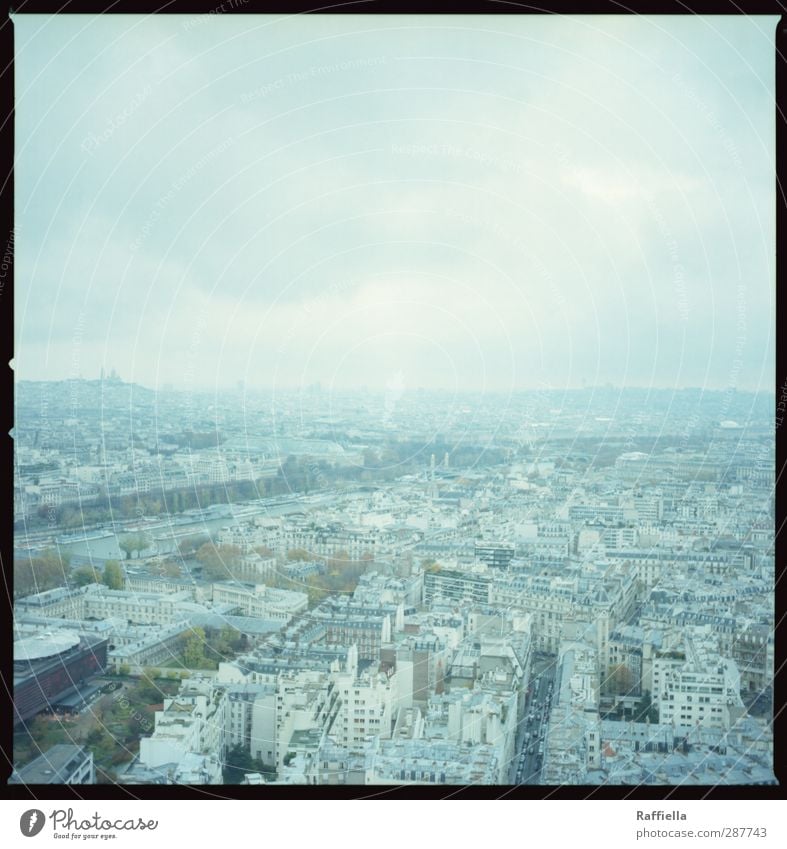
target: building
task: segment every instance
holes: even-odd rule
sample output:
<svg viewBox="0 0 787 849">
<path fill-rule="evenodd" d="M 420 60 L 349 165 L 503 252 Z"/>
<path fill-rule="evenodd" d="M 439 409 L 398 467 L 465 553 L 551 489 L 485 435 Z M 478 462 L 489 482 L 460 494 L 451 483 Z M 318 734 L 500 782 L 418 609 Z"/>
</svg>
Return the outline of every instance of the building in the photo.
<svg viewBox="0 0 787 849">
<path fill-rule="evenodd" d="M 13 648 L 14 678 L 14 725 L 28 721 L 38 714 L 51 709 L 53 705 L 75 694 L 96 675 L 104 672 L 107 667 L 108 640 L 99 636 L 79 635 L 62 631 L 57 633 L 45 633 L 15 641 Z"/>
<path fill-rule="evenodd" d="M 560 648 L 553 706 L 546 735 L 542 774 L 542 784 L 582 784 L 588 769 L 599 763 L 601 745 L 599 727 L 598 661 L 596 649 L 589 643 L 565 641 Z"/>
<path fill-rule="evenodd" d="M 206 677 L 193 677 L 183 683 L 177 696 L 164 701 L 163 709 L 155 713 L 155 725 L 152 735 L 140 739 L 139 762 L 141 767 L 150 770 L 165 770 L 168 776 L 187 775 L 192 779 L 191 783 L 206 784 L 222 784 L 221 764 L 226 750 L 226 736 L 228 700 L 225 689 Z"/>
<path fill-rule="evenodd" d="M 654 691 L 653 700 L 659 709 L 659 721 L 663 723 L 728 729 L 745 713 L 740 694 L 740 676 L 737 665 L 732 659 L 719 657 L 715 651 L 710 653 L 703 652 L 689 636 L 684 639 L 685 653 L 683 658 L 678 655 L 654 659 L 653 666 Z"/>
<path fill-rule="evenodd" d="M 82 746 L 67 744 L 59 744 L 52 747 L 19 770 L 14 770 L 8 783 L 29 785 L 64 784 L 95 784 L 96 778 L 92 752 Z"/>
<path fill-rule="evenodd" d="M 70 618 L 79 619 L 83 618 L 83 608 L 84 588 L 70 589 L 59 587 L 53 589 L 24 597 L 14 602 L 14 611 L 16 616 L 28 615 L 52 618 Z"/>
<path fill-rule="evenodd" d="M 462 571 L 457 569 L 451 569 L 441 568 L 436 570 L 428 569 L 424 571 L 424 604 L 428 606 L 438 599 L 486 604 L 490 601 L 491 576 L 486 572 L 487 566 L 482 569 Z"/>
<path fill-rule="evenodd" d="M 308 597 L 306 593 L 272 588 L 262 584 L 250 584 L 228 581 L 214 583 L 212 595 L 214 604 L 229 605 L 243 615 L 284 622 L 288 622 L 294 617 L 308 608 Z"/>
<path fill-rule="evenodd" d="M 167 625 L 183 617 L 179 604 L 191 601 L 192 592 L 185 590 L 174 593 L 152 593 L 121 590 L 112 590 L 98 584 L 90 584 L 84 590 L 82 618 L 103 619 L 111 617 L 119 617 L 131 623 L 142 624 Z"/>
<path fill-rule="evenodd" d="M 484 563 L 493 568 L 504 569 L 508 567 L 515 554 L 515 549 L 514 545 L 506 543 L 480 542 L 476 541 L 474 548 L 474 555 L 477 560 Z"/>
<path fill-rule="evenodd" d="M 357 676 L 351 670 L 336 677 L 340 700 L 340 709 L 331 730 L 331 736 L 339 745 L 349 748 L 356 747 L 372 736 L 378 736 L 384 739 L 390 738 L 394 720 L 394 706 L 396 699 L 396 674 L 389 676 L 381 672 L 369 670 Z"/>
<path fill-rule="evenodd" d="M 310 620 L 324 627 L 324 641 L 326 645 L 357 646 L 359 660 L 379 661 L 381 645 L 391 642 L 393 632 L 403 630 L 404 613 L 403 604 L 366 604 L 355 601 L 344 596 L 338 597 L 334 596 L 328 598 L 310 613 Z"/>
<path fill-rule="evenodd" d="M 395 784 L 479 785 L 496 783 L 499 772 L 497 758 L 494 747 L 482 744 L 459 744 L 446 741 L 433 741 L 421 739 L 407 739 L 385 740 L 376 737 L 368 748 L 365 775 L 365 785 Z"/>
</svg>

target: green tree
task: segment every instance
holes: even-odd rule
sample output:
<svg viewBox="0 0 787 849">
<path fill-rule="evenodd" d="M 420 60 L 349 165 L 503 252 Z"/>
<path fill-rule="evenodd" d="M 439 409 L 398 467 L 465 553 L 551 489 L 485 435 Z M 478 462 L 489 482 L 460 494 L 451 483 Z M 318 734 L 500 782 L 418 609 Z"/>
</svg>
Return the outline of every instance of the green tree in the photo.
<svg viewBox="0 0 787 849">
<path fill-rule="evenodd" d="M 308 599 L 309 608 L 316 606 L 325 598 L 328 593 L 326 589 L 321 585 L 320 576 L 312 574 L 308 576 L 306 580 L 306 591 Z"/>
<path fill-rule="evenodd" d="M 625 664 L 617 664 L 612 667 L 606 680 L 603 689 L 607 692 L 625 695 L 630 695 L 635 683 L 633 674 L 630 668 Z"/>
<path fill-rule="evenodd" d="M 143 532 L 137 532 L 125 536 L 118 539 L 118 546 L 126 555 L 125 559 L 131 559 L 133 552 L 140 552 L 145 549 L 150 545 L 150 541 L 147 535 Z"/>
<path fill-rule="evenodd" d="M 109 589 L 116 590 L 121 590 L 124 586 L 124 577 L 119 563 L 115 560 L 107 560 L 103 572 L 103 582 Z"/>
<path fill-rule="evenodd" d="M 136 538 L 132 535 L 125 536 L 118 539 L 118 546 L 124 553 L 127 560 L 131 558 L 132 552 L 136 550 Z"/>
<path fill-rule="evenodd" d="M 146 704 L 158 704 L 163 700 L 164 692 L 155 680 L 154 670 L 150 669 L 145 669 L 139 679 L 132 695 L 132 700 Z"/>
<path fill-rule="evenodd" d="M 213 661 L 217 662 L 234 658 L 243 645 L 243 639 L 239 630 L 226 625 L 220 629 L 206 629 L 206 643 L 204 652 L 207 662 Z"/>
<path fill-rule="evenodd" d="M 226 755 L 223 770 L 224 784 L 240 784 L 246 774 L 250 772 L 257 772 L 274 776 L 275 770 L 258 759 L 253 758 L 249 751 L 239 744 L 229 749 Z"/>
<path fill-rule="evenodd" d="M 193 555 L 207 540 L 205 534 L 195 534 L 184 537 L 180 540 L 178 544 L 179 553 L 183 556 Z M 182 495 L 179 502 L 182 504 Z"/>
<path fill-rule="evenodd" d="M 190 634 L 185 643 L 183 655 L 184 665 L 191 669 L 197 669 L 204 668 L 206 660 L 204 652 L 206 643 L 206 638 L 205 631 L 199 627 L 195 627 L 191 629 Z"/>
<path fill-rule="evenodd" d="M 174 559 L 167 559 L 163 564 L 163 573 L 166 577 L 175 578 L 180 578 L 182 575 L 182 571 L 180 565 Z"/>
<path fill-rule="evenodd" d="M 242 552 L 237 546 L 224 544 L 217 546 L 211 541 L 201 546 L 194 556 L 202 564 L 204 577 L 209 580 L 225 580 L 235 578 L 239 572 L 240 563 Z"/>
<path fill-rule="evenodd" d="M 84 586 L 88 584 L 101 582 L 101 577 L 96 569 L 90 566 L 86 565 L 74 570 L 71 574 L 71 580 L 79 587 Z"/>
<path fill-rule="evenodd" d="M 633 711 L 633 720 L 636 722 L 644 722 L 648 720 L 653 724 L 658 723 L 659 719 L 659 715 L 658 708 L 652 704 L 651 696 L 649 691 L 645 691 L 635 707 Z"/>
<path fill-rule="evenodd" d="M 64 585 L 67 577 L 70 557 L 60 554 L 56 549 L 48 549 L 36 557 L 26 556 L 14 560 L 14 592 L 17 597 L 33 594 Z"/>
</svg>

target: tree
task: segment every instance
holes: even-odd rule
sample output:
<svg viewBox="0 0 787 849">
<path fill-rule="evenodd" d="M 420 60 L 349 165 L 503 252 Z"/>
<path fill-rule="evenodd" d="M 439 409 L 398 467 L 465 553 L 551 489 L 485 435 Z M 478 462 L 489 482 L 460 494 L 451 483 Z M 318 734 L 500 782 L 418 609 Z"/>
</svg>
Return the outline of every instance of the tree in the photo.
<svg viewBox="0 0 787 849">
<path fill-rule="evenodd" d="M 90 566 L 85 565 L 74 570 L 71 574 L 71 579 L 74 584 L 79 587 L 85 586 L 92 583 L 101 583 L 101 577 L 96 569 Z"/>
<path fill-rule="evenodd" d="M 309 607 L 311 608 L 319 604 L 325 597 L 329 593 L 322 587 L 318 575 L 309 575 L 306 580 L 306 589 Z"/>
<path fill-rule="evenodd" d="M 194 554 L 207 540 L 205 534 L 193 534 L 185 537 L 179 541 L 178 546 L 179 551 L 182 556 L 188 556 Z M 182 501 L 182 496 L 180 500 Z"/>
<path fill-rule="evenodd" d="M 223 776 L 224 784 L 240 784 L 245 775 L 250 772 L 273 774 L 275 770 L 258 759 L 253 758 L 250 752 L 241 745 L 237 744 L 228 750 L 224 763 Z"/>
<path fill-rule="evenodd" d="M 302 548 L 296 548 L 288 551 L 287 554 L 287 559 L 290 561 L 308 561 L 312 559 L 311 556 L 307 550 Z"/>
<path fill-rule="evenodd" d="M 125 536 L 118 539 L 118 546 L 124 553 L 127 560 L 131 558 L 131 554 L 136 548 L 136 542 L 133 536 Z"/>
<path fill-rule="evenodd" d="M 624 695 L 630 695 L 635 685 L 634 676 L 630 668 L 624 664 L 617 664 L 611 668 L 606 681 L 606 691 Z"/>
<path fill-rule="evenodd" d="M 164 694 L 154 679 L 154 670 L 149 669 L 145 669 L 139 679 L 133 694 L 134 700 L 139 701 L 145 704 L 156 704 L 161 701 Z M 159 671 L 155 670 L 156 674 Z"/>
<path fill-rule="evenodd" d="M 182 576 L 181 566 L 174 559 L 169 559 L 163 562 L 163 574 L 168 577 L 173 578 L 178 578 Z"/>
<path fill-rule="evenodd" d="M 131 559 L 132 553 L 141 551 L 145 549 L 149 546 L 150 542 L 147 536 L 144 532 L 139 532 L 127 535 L 118 539 L 118 546 L 126 555 L 125 559 Z"/>
<path fill-rule="evenodd" d="M 645 691 L 633 711 L 633 720 L 636 722 L 644 722 L 648 720 L 653 724 L 658 723 L 659 719 L 659 715 L 658 708 L 652 704 L 651 696 L 649 691 Z"/>
<path fill-rule="evenodd" d="M 68 572 L 70 557 L 61 555 L 56 549 L 48 549 L 36 557 L 25 556 L 14 561 L 14 592 L 17 597 L 40 592 L 60 586 L 65 583 Z"/>
<path fill-rule="evenodd" d="M 128 676 L 131 671 L 130 665 L 126 663 L 121 663 L 118 668 L 118 674 L 122 676 Z"/>
<path fill-rule="evenodd" d="M 220 630 L 211 628 L 206 630 L 207 651 L 203 652 L 207 662 L 232 659 L 243 646 L 243 638 L 240 631 L 226 624 Z"/>
<path fill-rule="evenodd" d="M 205 631 L 199 627 L 192 628 L 184 646 L 183 659 L 185 666 L 192 669 L 197 669 L 204 668 L 206 660 L 204 653 L 204 649 L 206 642 L 206 638 Z"/>
<path fill-rule="evenodd" d="M 209 580 L 225 580 L 235 578 L 239 569 L 242 552 L 237 546 L 224 544 L 217 546 L 211 542 L 207 542 L 197 551 L 195 557 L 202 564 L 204 576 Z"/>
<path fill-rule="evenodd" d="M 103 582 L 109 589 L 116 590 L 121 590 L 124 586 L 124 577 L 119 563 L 115 560 L 107 560 L 105 564 L 103 575 Z"/>
</svg>

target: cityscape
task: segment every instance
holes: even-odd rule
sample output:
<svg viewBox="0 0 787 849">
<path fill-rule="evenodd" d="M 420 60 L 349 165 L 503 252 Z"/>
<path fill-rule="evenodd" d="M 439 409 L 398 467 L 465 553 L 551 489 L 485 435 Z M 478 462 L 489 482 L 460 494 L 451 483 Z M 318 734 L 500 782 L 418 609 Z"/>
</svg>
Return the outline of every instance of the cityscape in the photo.
<svg viewBox="0 0 787 849">
<path fill-rule="evenodd" d="M 11 780 L 25 783 L 431 785 L 772 784 L 774 525 L 773 399 L 748 393 L 594 388 L 461 397 L 421 390 L 332 393 L 327 417 L 325 391 L 193 393 L 150 390 L 103 371 L 98 379 L 18 383 L 15 440 L 14 660 L 15 770 Z"/>
<path fill-rule="evenodd" d="M 579 796 L 642 798 L 633 788 L 740 787 L 757 797 L 774 793 L 774 698 L 776 431 L 784 421 L 787 385 L 775 368 L 776 217 L 775 16 L 609 14 L 356 14 L 261 14 L 237 1 L 200 14 L 14 14 L 14 230 L 7 242 L 0 283 L 13 264 L 13 502 L 13 548 L 6 590 L 13 607 L 13 724 L 6 776 L 18 795 L 44 785 L 96 785 L 84 797 L 163 795 L 279 797 L 306 787 L 363 788 L 313 792 L 350 796 L 482 795 Z M 20 827 L 30 837 L 40 810 L 31 809 Z"/>
</svg>

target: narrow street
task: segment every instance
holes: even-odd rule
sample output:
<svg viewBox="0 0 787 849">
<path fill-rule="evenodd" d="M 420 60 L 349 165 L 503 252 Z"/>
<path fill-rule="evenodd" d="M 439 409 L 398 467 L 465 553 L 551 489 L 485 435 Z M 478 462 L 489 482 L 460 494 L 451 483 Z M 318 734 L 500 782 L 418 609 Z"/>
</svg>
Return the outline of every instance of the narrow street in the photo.
<svg viewBox="0 0 787 849">
<path fill-rule="evenodd" d="M 551 655 L 536 655 L 533 660 L 528 698 L 518 734 L 516 749 L 517 753 L 511 766 L 510 780 L 512 784 L 535 785 L 540 784 L 540 775 L 543 762 L 543 743 L 552 702 L 555 672 L 555 658 Z"/>
</svg>

